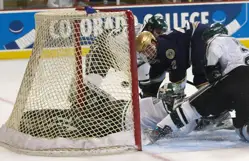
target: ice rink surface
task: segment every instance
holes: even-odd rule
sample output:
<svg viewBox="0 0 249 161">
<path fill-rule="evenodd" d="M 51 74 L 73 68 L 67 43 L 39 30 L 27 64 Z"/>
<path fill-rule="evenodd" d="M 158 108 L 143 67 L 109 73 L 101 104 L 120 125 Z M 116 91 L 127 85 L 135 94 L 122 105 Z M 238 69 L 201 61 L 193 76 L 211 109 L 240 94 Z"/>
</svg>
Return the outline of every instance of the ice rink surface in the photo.
<svg viewBox="0 0 249 161">
<path fill-rule="evenodd" d="M 195 132 L 185 137 L 163 140 L 156 143 L 158 144 L 144 146 L 142 152 L 130 152 L 121 154 L 105 156 L 90 156 L 74 158 L 60 158 L 42 157 L 21 155 L 12 152 L 4 148 L 0 147 L 0 160 L 3 161 L 74 161 L 123 161 L 161 161 L 230 161 L 249 161 L 249 143 L 241 142 L 233 130 L 220 130 L 213 132 Z M 4 124 L 8 118 L 12 110 L 23 75 L 28 61 L 26 60 L 11 60 L 9 61 L 0 61 L 0 125 Z M 195 91 L 195 87 L 187 86 L 187 94 L 191 94 Z M 188 74 L 188 79 L 192 81 L 191 70 Z"/>
</svg>

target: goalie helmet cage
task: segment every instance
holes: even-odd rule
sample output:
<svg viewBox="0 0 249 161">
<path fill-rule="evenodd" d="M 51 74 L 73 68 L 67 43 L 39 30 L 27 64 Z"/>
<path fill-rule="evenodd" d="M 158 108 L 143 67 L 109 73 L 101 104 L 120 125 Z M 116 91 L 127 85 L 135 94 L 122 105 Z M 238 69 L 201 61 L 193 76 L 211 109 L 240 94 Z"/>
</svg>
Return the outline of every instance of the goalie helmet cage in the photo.
<svg viewBox="0 0 249 161">
<path fill-rule="evenodd" d="M 96 11 L 98 13 L 88 14 L 84 11 L 74 10 L 56 10 L 54 11 L 40 12 L 35 15 L 36 27 L 36 36 L 34 45 L 13 110 L 8 120 L 0 129 L 0 144 L 10 150 L 31 155 L 54 156 L 71 156 L 94 155 L 115 153 L 130 150 L 141 150 L 140 116 L 139 111 L 139 101 L 135 47 L 134 18 L 131 11 Z"/>
</svg>

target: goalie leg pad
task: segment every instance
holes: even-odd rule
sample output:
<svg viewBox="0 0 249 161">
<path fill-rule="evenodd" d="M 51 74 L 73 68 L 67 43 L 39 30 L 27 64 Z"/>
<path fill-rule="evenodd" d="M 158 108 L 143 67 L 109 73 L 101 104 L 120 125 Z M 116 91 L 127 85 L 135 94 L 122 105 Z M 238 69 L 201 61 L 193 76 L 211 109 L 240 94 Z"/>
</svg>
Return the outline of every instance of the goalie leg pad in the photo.
<svg viewBox="0 0 249 161">
<path fill-rule="evenodd" d="M 141 126 L 142 130 L 149 129 L 153 129 L 159 121 L 160 121 L 169 114 L 167 112 L 166 106 L 162 101 L 156 98 L 148 97 L 140 100 L 140 112 Z"/>
</svg>

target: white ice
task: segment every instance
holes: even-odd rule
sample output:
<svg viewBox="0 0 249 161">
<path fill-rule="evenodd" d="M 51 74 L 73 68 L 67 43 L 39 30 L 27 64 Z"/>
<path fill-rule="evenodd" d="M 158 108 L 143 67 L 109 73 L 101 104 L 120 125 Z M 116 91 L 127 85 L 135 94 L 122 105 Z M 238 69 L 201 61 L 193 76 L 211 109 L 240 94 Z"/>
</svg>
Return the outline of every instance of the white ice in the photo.
<svg viewBox="0 0 249 161">
<path fill-rule="evenodd" d="M 84 161 L 92 161 L 96 160 L 101 161 L 114 161 L 118 160 L 123 161 L 155 161 L 159 160 L 164 161 L 223 161 L 221 160 L 230 161 L 245 161 L 249 160 L 249 143 L 241 142 L 233 130 L 221 130 L 213 132 L 196 132 L 184 137 L 175 139 L 167 139 L 159 141 L 157 144 L 144 146 L 142 152 L 130 152 L 122 154 L 111 155 L 74 158 L 54 158 L 46 157 L 28 156 L 14 153 L 4 148 L 0 147 L 0 161 L 14 161 L 18 160 L 23 161 Z M 13 107 L 22 78 L 27 64 L 27 60 L 1 60 L 0 65 L 0 126 L 5 123 L 9 116 Z M 191 86 L 187 86 L 187 93 L 190 94 L 196 90 Z M 188 79 L 192 80 L 191 71 L 188 74 Z"/>
</svg>

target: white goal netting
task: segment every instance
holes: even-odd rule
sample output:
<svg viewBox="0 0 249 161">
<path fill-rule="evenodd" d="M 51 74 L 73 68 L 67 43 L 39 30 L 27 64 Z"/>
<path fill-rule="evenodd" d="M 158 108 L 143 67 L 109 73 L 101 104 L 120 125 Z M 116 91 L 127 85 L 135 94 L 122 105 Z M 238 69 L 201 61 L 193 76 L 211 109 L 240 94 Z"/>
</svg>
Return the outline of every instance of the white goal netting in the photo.
<svg viewBox="0 0 249 161">
<path fill-rule="evenodd" d="M 11 115 L 7 121 L 0 129 L 0 144 L 14 151 L 35 155 L 60 156 L 74 156 L 92 154 L 114 153 L 125 150 L 141 148 L 139 123 L 138 90 L 136 74 L 136 59 L 134 47 L 134 27 L 133 16 L 130 11 L 121 11 L 99 12 L 92 14 L 87 14 L 83 11 L 56 10 L 56 11 L 43 12 L 35 14 L 36 26 L 36 36 L 34 45 L 30 59 Z"/>
</svg>

